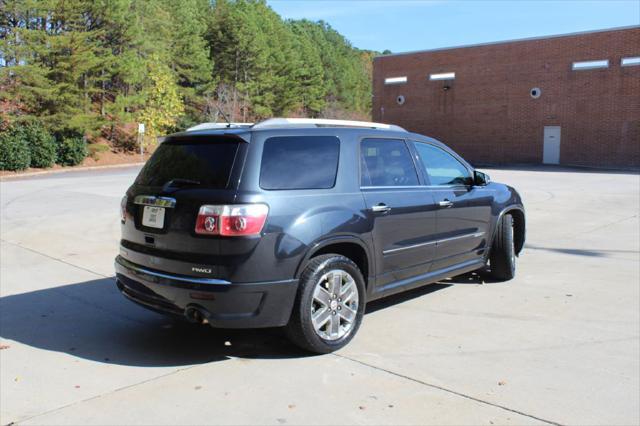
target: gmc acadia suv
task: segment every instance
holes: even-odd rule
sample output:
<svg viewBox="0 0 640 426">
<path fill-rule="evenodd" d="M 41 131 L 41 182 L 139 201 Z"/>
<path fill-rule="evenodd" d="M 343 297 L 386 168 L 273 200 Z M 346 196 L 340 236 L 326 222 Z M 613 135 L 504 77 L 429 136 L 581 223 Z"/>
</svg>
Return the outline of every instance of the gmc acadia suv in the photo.
<svg viewBox="0 0 640 426">
<path fill-rule="evenodd" d="M 341 348 L 353 338 L 361 323 L 366 302 L 488 266 L 493 276 L 503 281 L 514 277 L 516 257 L 524 246 L 525 218 L 521 196 L 511 187 L 490 181 L 442 143 L 392 125 L 332 120 L 272 119 L 254 125 L 189 131 L 167 136 L 143 168 L 121 203 L 122 239 L 116 262 L 117 286 L 126 297 L 149 309 L 222 328 L 286 327 L 287 334 L 299 347 L 323 354 Z"/>
</svg>

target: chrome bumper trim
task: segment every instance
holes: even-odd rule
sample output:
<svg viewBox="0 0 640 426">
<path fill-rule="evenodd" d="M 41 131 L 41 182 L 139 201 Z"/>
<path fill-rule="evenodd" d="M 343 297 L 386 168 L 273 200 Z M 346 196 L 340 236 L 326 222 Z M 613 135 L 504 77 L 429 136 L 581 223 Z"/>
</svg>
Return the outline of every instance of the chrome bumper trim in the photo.
<svg viewBox="0 0 640 426">
<path fill-rule="evenodd" d="M 216 285 L 228 285 L 232 283 L 225 280 L 207 278 L 189 277 L 172 275 L 150 270 L 139 266 L 132 263 L 120 256 L 116 256 L 115 263 L 131 271 L 137 275 L 145 275 L 153 277 L 172 280 L 199 284 Z"/>
<path fill-rule="evenodd" d="M 141 205 L 161 207 L 168 208 L 174 208 L 176 204 L 176 199 L 169 197 L 164 197 L 145 195 L 139 195 L 134 198 L 134 204 Z"/>
</svg>

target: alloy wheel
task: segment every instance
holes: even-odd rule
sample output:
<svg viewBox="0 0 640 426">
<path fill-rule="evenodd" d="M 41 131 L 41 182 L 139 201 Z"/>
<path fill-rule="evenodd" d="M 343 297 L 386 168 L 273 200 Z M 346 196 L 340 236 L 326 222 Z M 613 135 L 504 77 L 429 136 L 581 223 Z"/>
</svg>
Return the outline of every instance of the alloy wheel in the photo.
<svg viewBox="0 0 640 426">
<path fill-rule="evenodd" d="M 353 277 L 344 270 L 336 269 L 325 273 L 318 281 L 314 289 L 311 310 L 311 318 L 314 329 L 318 336 L 325 340 L 336 340 L 348 335 L 353 329 L 357 318 L 359 296 L 357 286 Z"/>
</svg>

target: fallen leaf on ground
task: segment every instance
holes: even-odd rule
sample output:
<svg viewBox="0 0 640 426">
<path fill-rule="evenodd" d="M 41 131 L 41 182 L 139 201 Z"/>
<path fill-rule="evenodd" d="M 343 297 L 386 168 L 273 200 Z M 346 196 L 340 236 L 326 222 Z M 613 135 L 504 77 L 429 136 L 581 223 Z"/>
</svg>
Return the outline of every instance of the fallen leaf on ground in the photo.
<svg viewBox="0 0 640 426">
<path fill-rule="evenodd" d="M 506 385 L 506 381 L 499 381 L 498 384 L 499 386 L 503 386 Z"/>
<path fill-rule="evenodd" d="M 365 410 L 367 408 L 364 406 L 359 406 L 358 408 L 361 410 Z"/>
</svg>

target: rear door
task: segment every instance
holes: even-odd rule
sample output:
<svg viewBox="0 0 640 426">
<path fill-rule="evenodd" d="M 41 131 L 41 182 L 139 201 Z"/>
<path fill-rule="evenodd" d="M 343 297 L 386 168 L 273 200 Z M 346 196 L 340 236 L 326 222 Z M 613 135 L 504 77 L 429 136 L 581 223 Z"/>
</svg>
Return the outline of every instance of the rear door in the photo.
<svg viewBox="0 0 640 426">
<path fill-rule="evenodd" d="M 221 135 L 176 136 L 162 143 L 147 162 L 127 193 L 126 219 L 122 226 L 121 255 L 134 263 L 179 274 L 212 276 L 217 274 L 217 269 L 221 262 L 219 239 L 195 234 L 195 224 L 200 206 L 206 204 L 229 204 L 234 202 L 243 156 L 246 151 L 248 144 L 237 135 Z"/>
<path fill-rule="evenodd" d="M 417 154 L 424 172 L 429 180 L 429 187 L 434 197 L 437 208 L 437 231 L 436 260 L 431 269 L 436 270 L 468 262 L 476 261 L 483 253 L 487 245 L 493 196 L 491 190 L 484 187 L 473 186 L 472 171 L 461 161 L 448 151 L 438 146 L 424 142 L 413 142 Z"/>
<path fill-rule="evenodd" d="M 378 291 L 386 291 L 386 284 L 420 274 L 428 271 L 435 253 L 436 211 L 432 194 L 420 183 L 423 183 L 417 172 L 411 152 L 404 139 L 365 138 L 361 142 L 360 148 L 361 168 L 361 188 L 369 214 L 374 224 L 373 235 L 376 257 Z"/>
</svg>

